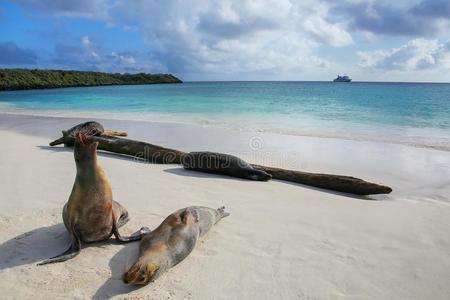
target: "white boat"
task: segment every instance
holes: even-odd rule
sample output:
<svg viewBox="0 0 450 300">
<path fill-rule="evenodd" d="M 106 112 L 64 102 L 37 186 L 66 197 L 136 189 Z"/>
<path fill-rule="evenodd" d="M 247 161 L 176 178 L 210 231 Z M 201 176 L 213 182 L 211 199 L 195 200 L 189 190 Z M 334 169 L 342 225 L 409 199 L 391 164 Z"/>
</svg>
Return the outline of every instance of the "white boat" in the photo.
<svg viewBox="0 0 450 300">
<path fill-rule="evenodd" d="M 350 76 L 344 75 L 343 76 L 337 75 L 337 78 L 334 79 L 333 82 L 350 82 L 353 80 L 350 78 L 348 77 Z"/>
</svg>

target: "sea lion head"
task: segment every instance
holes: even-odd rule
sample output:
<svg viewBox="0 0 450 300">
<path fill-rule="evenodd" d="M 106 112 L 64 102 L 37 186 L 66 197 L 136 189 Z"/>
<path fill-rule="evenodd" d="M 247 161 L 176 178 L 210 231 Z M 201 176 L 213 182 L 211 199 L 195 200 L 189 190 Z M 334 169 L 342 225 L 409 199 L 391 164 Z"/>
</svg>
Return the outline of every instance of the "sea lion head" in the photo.
<svg viewBox="0 0 450 300">
<path fill-rule="evenodd" d="M 125 284 L 140 285 L 145 285 L 149 283 L 156 275 L 159 268 L 156 264 L 152 263 L 145 263 L 137 262 L 125 273 L 123 274 L 122 279 Z"/>
<path fill-rule="evenodd" d="M 98 142 L 95 142 L 88 138 L 86 136 L 84 133 L 78 132 L 80 133 L 75 134 L 75 139 L 74 156 L 77 166 L 81 166 L 85 165 L 94 164 L 96 161 L 96 153 Z"/>
<path fill-rule="evenodd" d="M 254 169 L 250 169 L 245 171 L 246 173 L 246 177 L 252 180 L 263 181 L 267 181 L 271 179 L 272 179 L 272 175 L 264 171 Z"/>
</svg>

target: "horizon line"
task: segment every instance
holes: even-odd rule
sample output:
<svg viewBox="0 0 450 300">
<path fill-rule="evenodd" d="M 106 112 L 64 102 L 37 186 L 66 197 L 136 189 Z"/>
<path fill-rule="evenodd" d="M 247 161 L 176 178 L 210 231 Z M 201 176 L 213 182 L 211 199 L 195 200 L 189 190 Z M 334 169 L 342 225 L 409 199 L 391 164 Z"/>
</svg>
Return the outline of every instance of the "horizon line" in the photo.
<svg viewBox="0 0 450 300">
<path fill-rule="evenodd" d="M 112 74 L 137 74 L 141 73 L 153 75 L 170 75 L 174 76 L 178 78 L 182 76 L 173 75 L 175 73 L 161 73 L 139 72 L 130 73 L 126 72 L 113 72 L 94 70 L 86 70 L 66 69 L 36 68 L 32 68 L 14 67 L 10 68 L 0 67 L 0 70 L 32 70 L 55 71 L 65 71 L 86 72 L 90 72 Z M 269 80 L 210 80 L 187 80 L 181 79 L 183 83 L 194 82 L 324 82 L 333 82 L 333 80 Z M 353 78 L 351 82 L 335 82 L 336 84 L 353 83 L 388 83 L 411 84 L 415 83 L 440 84 L 450 84 L 450 81 L 389 81 L 355 80 Z"/>
</svg>

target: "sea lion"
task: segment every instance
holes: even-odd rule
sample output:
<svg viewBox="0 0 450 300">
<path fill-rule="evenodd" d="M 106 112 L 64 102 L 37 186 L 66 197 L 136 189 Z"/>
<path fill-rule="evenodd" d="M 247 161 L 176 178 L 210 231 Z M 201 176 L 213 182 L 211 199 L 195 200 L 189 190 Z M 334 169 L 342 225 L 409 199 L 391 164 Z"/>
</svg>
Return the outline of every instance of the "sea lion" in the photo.
<svg viewBox="0 0 450 300">
<path fill-rule="evenodd" d="M 77 134 L 82 133 L 87 136 L 98 136 L 102 135 L 111 136 L 127 136 L 126 132 L 115 131 L 111 130 L 105 130 L 103 126 L 99 123 L 95 121 L 90 121 L 83 123 L 79 124 L 67 130 L 62 130 L 62 137 L 48 144 L 51 146 L 54 146 L 65 143 L 63 144 L 67 147 L 70 147 L 74 145 L 74 141 Z"/>
<path fill-rule="evenodd" d="M 64 261 L 74 257 L 80 252 L 82 243 L 87 243 L 108 240 L 113 234 L 119 242 L 129 242 L 140 240 L 147 228 L 141 228 L 141 234 L 128 237 L 122 237 L 117 229 L 129 221 L 127 210 L 117 202 L 113 200 L 112 189 L 109 181 L 98 161 L 96 152 L 97 150 L 98 142 L 94 142 L 87 139 L 84 133 L 78 133 L 75 140 L 74 155 L 77 172 L 73 188 L 67 203 L 64 206 L 62 214 L 64 223 L 71 236 L 72 240 L 71 246 L 63 253 L 39 263 L 39 265 Z"/>
<path fill-rule="evenodd" d="M 225 211 L 225 207 L 214 209 L 206 207 L 193 206 L 181 209 L 170 215 L 153 231 L 143 237 L 140 243 L 140 253 L 138 259 L 134 264 L 122 277 L 124 283 L 136 285 L 144 285 L 155 279 L 167 270 L 179 263 L 191 253 L 195 246 L 199 237 L 201 237 L 207 233 L 213 225 L 223 218 L 230 214 Z"/>
<path fill-rule="evenodd" d="M 225 175 L 247 179 L 261 181 L 267 181 L 271 179 L 271 175 L 264 171 L 255 169 L 243 160 L 235 156 L 227 154 L 211 152 L 190 152 L 182 157 L 182 164 L 185 169 L 210 173 Z"/>
</svg>

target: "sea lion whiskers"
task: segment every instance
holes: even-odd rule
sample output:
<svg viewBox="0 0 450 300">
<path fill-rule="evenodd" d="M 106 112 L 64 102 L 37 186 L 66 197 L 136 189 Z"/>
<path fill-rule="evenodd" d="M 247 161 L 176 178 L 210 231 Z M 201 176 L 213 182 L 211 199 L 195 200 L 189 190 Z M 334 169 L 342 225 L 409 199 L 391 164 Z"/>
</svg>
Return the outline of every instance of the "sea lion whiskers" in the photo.
<svg viewBox="0 0 450 300">
<path fill-rule="evenodd" d="M 82 146 L 86 146 L 88 145 L 87 143 L 87 139 L 86 134 L 80 131 L 77 131 L 75 137 L 76 135 L 76 141 L 80 143 Z"/>
</svg>

